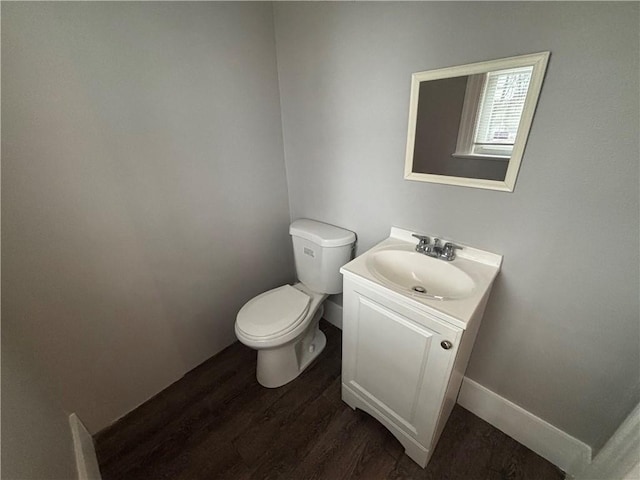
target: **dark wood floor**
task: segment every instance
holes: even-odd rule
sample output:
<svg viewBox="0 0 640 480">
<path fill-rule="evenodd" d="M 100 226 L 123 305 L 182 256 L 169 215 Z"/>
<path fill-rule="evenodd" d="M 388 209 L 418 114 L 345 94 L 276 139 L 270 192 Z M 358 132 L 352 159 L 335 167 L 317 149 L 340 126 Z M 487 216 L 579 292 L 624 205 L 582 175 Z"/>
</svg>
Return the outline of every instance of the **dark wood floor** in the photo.
<svg viewBox="0 0 640 480">
<path fill-rule="evenodd" d="M 340 400 L 341 331 L 323 322 L 322 327 L 328 338 L 327 347 L 317 362 L 295 381 L 278 389 L 263 389 L 255 379 L 255 352 L 237 342 L 194 370 L 116 423 L 96 435 L 96 447 L 103 479 L 279 479 L 502 479 L 563 479 L 563 473 L 548 462 L 461 407 L 456 405 L 427 469 L 421 469 L 406 456 L 397 440 L 376 421 L 363 412 L 352 410 Z"/>
</svg>

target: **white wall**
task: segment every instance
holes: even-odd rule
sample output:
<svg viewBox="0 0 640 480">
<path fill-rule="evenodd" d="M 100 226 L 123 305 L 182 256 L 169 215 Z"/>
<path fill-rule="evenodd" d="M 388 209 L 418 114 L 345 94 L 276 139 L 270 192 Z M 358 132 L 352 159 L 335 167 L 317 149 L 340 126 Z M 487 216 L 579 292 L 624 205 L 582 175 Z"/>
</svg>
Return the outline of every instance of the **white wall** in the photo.
<svg viewBox="0 0 640 480">
<path fill-rule="evenodd" d="M 61 406 L 78 414 L 94 433 L 178 379 L 181 375 L 235 340 L 233 325 L 238 308 L 255 294 L 293 279 L 293 264 L 288 233 L 289 213 L 282 144 L 272 7 L 267 3 L 2 2 L 2 294 L 2 334 L 23 340 L 29 356 L 55 383 Z"/>
<path fill-rule="evenodd" d="M 2 478 L 7 480 L 56 479 L 67 480 L 76 478 L 76 467 L 73 454 L 72 440 L 68 420 L 68 415 L 54 399 L 51 389 L 51 379 L 32 362 L 30 356 L 16 338 L 12 338 L 3 332 L 2 337 L 2 449 L 1 456 Z"/>
<path fill-rule="evenodd" d="M 639 183 L 638 176 L 639 28 L 638 3 L 470 2 L 274 3 L 285 152 L 292 218 L 311 217 L 357 231 L 360 253 L 387 236 L 391 225 L 437 234 L 504 255 L 504 268 L 495 286 L 467 373 L 472 379 L 597 449 L 604 443 L 639 399 Z M 404 181 L 403 172 L 411 72 L 549 50 L 552 56 L 515 191 L 510 193 Z"/>
</svg>

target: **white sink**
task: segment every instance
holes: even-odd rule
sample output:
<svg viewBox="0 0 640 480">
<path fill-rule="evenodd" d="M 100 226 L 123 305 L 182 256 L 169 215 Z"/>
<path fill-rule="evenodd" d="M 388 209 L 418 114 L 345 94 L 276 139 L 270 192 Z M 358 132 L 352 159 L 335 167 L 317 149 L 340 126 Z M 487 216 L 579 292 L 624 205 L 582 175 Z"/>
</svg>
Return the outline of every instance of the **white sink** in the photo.
<svg viewBox="0 0 640 480">
<path fill-rule="evenodd" d="M 339 271 L 356 282 L 363 282 L 366 287 L 373 288 L 385 297 L 400 295 L 400 301 L 408 301 L 412 308 L 432 314 L 437 311 L 440 318 L 464 329 L 476 313 L 482 309 L 502 264 L 502 256 L 455 242 L 463 248 L 456 251 L 456 257 L 452 262 L 434 258 L 415 251 L 417 239 L 412 236 L 415 232 L 398 228 L 392 226 L 390 237 L 373 247 L 342 267 Z"/>
<path fill-rule="evenodd" d="M 440 300 L 460 299 L 467 297 L 473 293 L 476 285 L 473 279 L 465 272 L 450 262 L 430 257 L 421 253 L 416 252 L 415 249 L 401 246 L 378 250 L 367 258 L 367 266 L 380 281 L 398 289 L 404 290 L 410 294 Z"/>
</svg>

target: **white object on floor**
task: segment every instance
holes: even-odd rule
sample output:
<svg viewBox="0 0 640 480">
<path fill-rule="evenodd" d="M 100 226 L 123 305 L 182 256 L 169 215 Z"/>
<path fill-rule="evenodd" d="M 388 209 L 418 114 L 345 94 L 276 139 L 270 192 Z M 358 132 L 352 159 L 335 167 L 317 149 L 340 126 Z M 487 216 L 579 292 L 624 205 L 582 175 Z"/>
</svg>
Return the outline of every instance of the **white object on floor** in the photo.
<svg viewBox="0 0 640 480">
<path fill-rule="evenodd" d="M 353 232 L 327 224 L 307 219 L 302 219 L 291 223 L 290 230 L 293 242 L 295 265 L 300 282 L 293 285 L 284 285 L 261 294 L 248 301 L 238 313 L 235 325 L 235 333 L 240 342 L 258 351 L 256 375 L 258 382 L 265 387 L 274 388 L 281 386 L 297 378 L 323 350 L 326 344 L 326 337 L 319 329 L 319 322 L 324 310 L 322 304 L 329 294 L 342 292 L 342 278 L 339 269 L 351 259 L 356 237 Z"/>
<path fill-rule="evenodd" d="M 72 436 L 78 476 L 78 480 L 101 480 L 101 476 L 96 455 L 92 437 L 74 412 L 69 417 L 69 422 Z"/>
<path fill-rule="evenodd" d="M 344 281 L 343 314 L 342 399 L 350 406 L 365 411 L 382 423 L 404 446 L 406 454 L 422 467 L 427 465 L 454 405 L 491 289 L 502 262 L 502 256 L 469 247 L 433 241 L 430 248 L 440 248 L 440 253 L 430 250 L 437 258 L 429 255 L 421 247 L 428 237 L 406 230 L 392 227 L 390 237 L 343 267 Z M 451 255 L 452 248 L 463 249 L 456 255 Z"/>
</svg>

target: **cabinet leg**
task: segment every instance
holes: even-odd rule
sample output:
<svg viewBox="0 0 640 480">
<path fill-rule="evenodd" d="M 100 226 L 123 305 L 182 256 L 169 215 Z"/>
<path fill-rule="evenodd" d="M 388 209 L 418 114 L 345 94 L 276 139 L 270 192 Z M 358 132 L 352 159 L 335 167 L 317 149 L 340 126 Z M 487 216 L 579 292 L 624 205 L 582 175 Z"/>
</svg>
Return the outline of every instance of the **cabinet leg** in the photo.
<svg viewBox="0 0 640 480">
<path fill-rule="evenodd" d="M 405 454 L 421 467 L 425 468 L 431 456 L 429 451 L 423 449 L 413 445 L 405 445 Z"/>
</svg>

